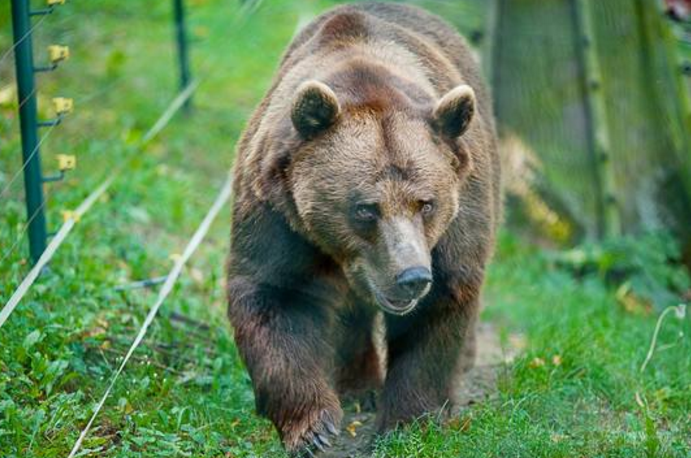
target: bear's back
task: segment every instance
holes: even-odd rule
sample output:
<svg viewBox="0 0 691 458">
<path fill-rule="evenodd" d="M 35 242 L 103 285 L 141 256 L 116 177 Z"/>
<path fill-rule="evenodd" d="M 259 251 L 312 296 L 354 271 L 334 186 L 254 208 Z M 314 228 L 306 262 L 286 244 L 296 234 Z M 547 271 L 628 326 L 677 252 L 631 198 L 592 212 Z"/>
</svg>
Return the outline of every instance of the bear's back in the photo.
<svg viewBox="0 0 691 458">
<path fill-rule="evenodd" d="M 339 6 L 317 17 L 300 32 L 296 36 L 286 51 L 280 65 L 279 74 L 284 74 L 306 55 L 323 50 L 325 46 L 351 43 L 359 38 L 375 46 L 377 42 L 394 42 L 406 47 L 424 62 L 433 62 L 436 56 L 430 56 L 430 52 L 442 56 L 456 68 L 466 82 L 472 86 L 478 94 L 479 108 L 483 118 L 492 119 L 491 107 L 488 102 L 490 98 L 480 73 L 477 59 L 466 42 L 453 27 L 437 16 L 417 7 L 394 3 L 383 3 L 373 2 Z M 443 93 L 451 88 L 445 87 L 439 92 Z"/>
<path fill-rule="evenodd" d="M 391 26 L 397 26 L 418 34 L 433 42 L 448 58 L 456 63 L 461 64 L 460 55 L 467 51 L 467 46 L 457 32 L 448 24 L 439 18 L 419 8 L 407 5 L 391 3 L 379 3 L 373 2 L 339 6 L 319 16 L 298 33 L 285 53 L 282 61 L 282 65 L 287 62 L 294 52 L 302 47 L 319 34 L 326 40 L 338 40 L 357 33 L 357 29 L 361 27 L 367 28 L 366 32 L 371 39 L 387 38 L 388 32 L 385 27 L 369 27 L 361 22 L 356 22 L 358 13 L 375 18 Z M 335 24 L 328 30 L 324 30 L 325 23 Z"/>
</svg>

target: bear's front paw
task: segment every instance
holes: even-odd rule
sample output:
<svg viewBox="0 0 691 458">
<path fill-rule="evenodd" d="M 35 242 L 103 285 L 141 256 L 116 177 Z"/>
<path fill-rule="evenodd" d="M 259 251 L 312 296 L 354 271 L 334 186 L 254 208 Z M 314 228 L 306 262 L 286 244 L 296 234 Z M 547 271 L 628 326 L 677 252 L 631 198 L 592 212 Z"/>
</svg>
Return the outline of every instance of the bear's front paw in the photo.
<svg viewBox="0 0 691 458">
<path fill-rule="evenodd" d="M 313 457 L 317 451 L 324 451 L 331 446 L 330 439 L 338 435 L 343 413 L 340 407 L 328 409 L 323 409 L 312 414 L 305 415 L 303 419 L 290 423 L 283 432 L 283 441 L 286 448 L 291 457 Z"/>
</svg>

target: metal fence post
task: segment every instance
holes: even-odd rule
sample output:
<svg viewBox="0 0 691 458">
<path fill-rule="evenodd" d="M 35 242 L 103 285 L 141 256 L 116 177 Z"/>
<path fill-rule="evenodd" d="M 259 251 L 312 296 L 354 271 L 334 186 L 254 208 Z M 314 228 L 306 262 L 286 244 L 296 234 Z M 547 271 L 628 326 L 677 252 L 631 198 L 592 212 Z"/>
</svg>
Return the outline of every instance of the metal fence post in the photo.
<svg viewBox="0 0 691 458">
<path fill-rule="evenodd" d="M 36 262 L 46 248 L 46 221 L 43 209 L 44 203 L 41 163 L 39 147 L 37 117 L 37 109 L 31 29 L 29 0 L 12 0 L 12 16 L 17 85 L 18 89 L 19 110 L 24 170 L 24 183 L 25 189 L 31 259 Z"/>
<path fill-rule="evenodd" d="M 187 32 L 185 18 L 185 9 L 184 0 L 173 0 L 173 4 L 175 27 L 175 36 L 177 44 L 181 90 L 185 90 L 191 82 L 191 73 L 189 59 Z M 189 111 L 191 107 L 191 98 L 188 98 L 184 105 L 185 110 Z"/>
</svg>

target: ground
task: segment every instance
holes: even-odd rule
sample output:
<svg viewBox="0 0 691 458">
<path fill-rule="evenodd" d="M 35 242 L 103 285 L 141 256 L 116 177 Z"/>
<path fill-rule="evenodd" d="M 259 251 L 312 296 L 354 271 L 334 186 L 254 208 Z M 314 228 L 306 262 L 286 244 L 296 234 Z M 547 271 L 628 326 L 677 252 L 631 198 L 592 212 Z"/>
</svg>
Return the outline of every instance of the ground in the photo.
<svg viewBox="0 0 691 458">
<path fill-rule="evenodd" d="M 513 335 L 502 345 L 497 330 L 492 326 L 486 323 L 481 323 L 478 328 L 478 351 L 476 365 L 462 381 L 459 391 L 459 412 L 454 412 L 454 418 L 475 404 L 495 397 L 498 380 L 507 363 L 510 363 L 521 350 L 522 340 L 521 335 Z M 333 448 L 322 454 L 323 458 L 347 458 L 365 456 L 376 442 L 375 420 L 376 416 L 373 409 L 368 409 L 357 403 L 345 405 L 345 412 L 343 432 L 333 443 Z"/>
<path fill-rule="evenodd" d="M 62 183 L 47 185 L 50 229 L 59 226 L 61 210 L 74 208 L 124 158 L 136 154 L 133 164 L 76 227 L 51 264 L 0 331 L 0 449 L 2 457 L 65 457 L 71 448 L 155 297 L 156 289 L 119 290 L 120 284 L 165 275 L 211 204 L 232 162 L 233 145 L 246 118 L 268 85 L 275 65 L 297 23 L 329 2 L 301 3 L 302 9 L 285 0 L 254 10 L 250 1 L 241 10 L 237 2 L 189 1 L 195 74 L 202 78 L 192 114 L 176 117 L 158 139 L 141 152 L 133 146 L 178 91 L 168 2 L 127 4 L 104 0 L 97 2 L 70 2 L 37 30 L 37 61 L 49 42 L 70 44 L 73 56 L 58 72 L 39 76 L 42 115 L 50 116 L 47 100 L 56 94 L 75 97 L 76 112 L 46 140 L 42 152 L 45 171 L 53 172 L 56 153 L 77 154 L 79 167 Z M 504 230 L 486 285 L 483 318 L 496 342 L 482 348 L 501 348 L 514 358 L 496 360 L 477 371 L 464 391 L 474 401 L 445 425 L 430 418 L 374 442 L 370 452 L 377 457 L 688 457 L 691 453 L 691 319 L 670 313 L 663 322 L 653 358 L 641 373 L 661 307 L 622 293 L 626 278 L 611 278 L 601 270 L 575 269 L 559 251 L 539 246 Z M 118 382 L 84 443 L 83 456 L 132 457 L 169 456 L 220 457 L 284 456 L 270 423 L 255 416 L 250 381 L 238 357 L 224 311 L 223 262 L 229 243 L 229 210 L 224 209 Z M 12 86 L 11 58 L 0 61 L 0 189 L 10 186 L 0 198 L 0 304 L 4 304 L 30 267 L 22 231 L 24 218 L 21 179 L 9 184 L 21 164 Z M 0 4 L 0 53 L 9 47 L 8 2 Z M 348 421 L 346 425 L 362 438 L 366 429 Z"/>
</svg>

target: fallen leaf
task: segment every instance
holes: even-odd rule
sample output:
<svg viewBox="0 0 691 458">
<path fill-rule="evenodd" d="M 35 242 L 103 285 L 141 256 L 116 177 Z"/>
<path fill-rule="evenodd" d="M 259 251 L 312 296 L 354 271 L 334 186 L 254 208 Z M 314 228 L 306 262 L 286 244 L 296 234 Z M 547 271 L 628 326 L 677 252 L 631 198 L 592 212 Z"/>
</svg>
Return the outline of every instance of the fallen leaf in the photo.
<svg viewBox="0 0 691 458">
<path fill-rule="evenodd" d="M 644 408 L 645 408 L 645 404 L 639 392 L 636 392 L 635 395 L 635 400 L 639 407 Z"/>
<path fill-rule="evenodd" d="M 551 441 L 555 443 L 558 443 L 563 441 L 568 438 L 566 435 L 557 433 L 552 433 L 550 436 Z"/>
<path fill-rule="evenodd" d="M 630 284 L 626 282 L 619 287 L 616 292 L 616 297 L 617 301 L 626 311 L 635 315 L 649 315 L 653 309 L 652 304 L 647 300 L 635 294 L 632 289 Z"/>
<path fill-rule="evenodd" d="M 361 422 L 356 420 L 356 421 L 351 422 L 346 428 L 346 429 L 351 436 L 351 437 L 355 437 L 357 436 L 357 432 L 356 430 L 357 428 L 362 426 Z"/>
<path fill-rule="evenodd" d="M 196 268 L 190 268 L 189 270 L 189 274 L 190 276 L 196 283 L 201 284 L 203 283 L 205 279 L 204 275 L 202 271 Z"/>
<path fill-rule="evenodd" d="M 463 421 L 460 427 L 460 431 L 465 432 L 467 432 L 470 428 L 472 420 L 472 417 L 468 416 Z"/>
<path fill-rule="evenodd" d="M 85 337 L 95 337 L 106 333 L 106 329 L 102 327 L 98 326 L 95 327 L 90 329 L 84 333 Z"/>
<path fill-rule="evenodd" d="M 536 357 L 529 363 L 529 367 L 534 368 L 542 367 L 546 364 L 545 363 L 544 359 L 537 357 Z"/>
</svg>

